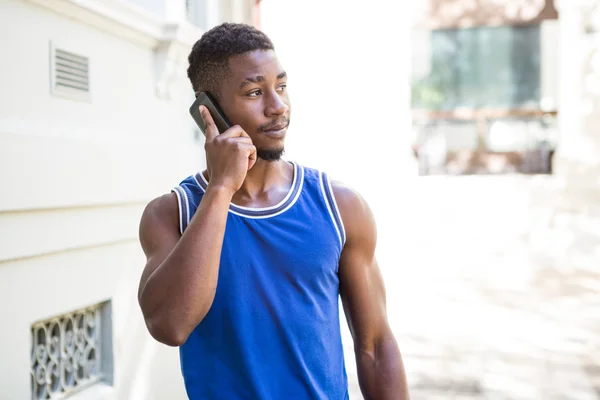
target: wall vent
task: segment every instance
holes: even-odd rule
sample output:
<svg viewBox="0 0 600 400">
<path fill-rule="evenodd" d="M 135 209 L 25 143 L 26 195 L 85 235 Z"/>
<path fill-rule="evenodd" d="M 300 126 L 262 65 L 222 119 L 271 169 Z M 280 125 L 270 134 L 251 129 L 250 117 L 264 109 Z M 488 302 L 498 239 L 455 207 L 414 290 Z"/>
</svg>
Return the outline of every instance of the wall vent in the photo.
<svg viewBox="0 0 600 400">
<path fill-rule="evenodd" d="M 51 72 L 51 91 L 53 95 L 70 98 L 76 100 L 89 100 L 90 89 L 89 60 L 87 57 L 80 55 L 55 47 L 51 43 Z"/>
</svg>

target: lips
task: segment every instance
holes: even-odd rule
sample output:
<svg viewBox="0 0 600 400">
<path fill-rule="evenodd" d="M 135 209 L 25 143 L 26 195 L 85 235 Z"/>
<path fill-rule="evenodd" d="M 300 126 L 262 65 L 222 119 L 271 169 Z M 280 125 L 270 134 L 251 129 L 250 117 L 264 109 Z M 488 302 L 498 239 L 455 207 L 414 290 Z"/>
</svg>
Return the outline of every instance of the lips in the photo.
<svg viewBox="0 0 600 400">
<path fill-rule="evenodd" d="M 273 126 L 263 130 L 265 132 L 277 132 L 287 128 L 288 124 L 279 124 L 274 126 Z"/>
<path fill-rule="evenodd" d="M 288 126 L 286 125 L 279 125 L 272 127 L 268 129 L 265 129 L 264 132 L 274 132 L 282 130 L 286 128 Z"/>
<path fill-rule="evenodd" d="M 288 128 L 290 122 L 289 119 L 284 117 L 285 118 L 281 118 L 278 120 L 273 120 L 271 124 L 267 125 L 262 128 L 262 131 L 266 133 L 274 133 L 279 132 Z"/>
</svg>

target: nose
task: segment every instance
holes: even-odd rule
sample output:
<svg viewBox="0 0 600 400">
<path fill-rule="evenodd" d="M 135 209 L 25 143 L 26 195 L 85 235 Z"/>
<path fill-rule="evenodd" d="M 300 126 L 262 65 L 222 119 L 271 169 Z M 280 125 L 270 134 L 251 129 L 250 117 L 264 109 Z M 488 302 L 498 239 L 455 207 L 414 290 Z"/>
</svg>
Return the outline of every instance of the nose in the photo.
<svg viewBox="0 0 600 400">
<path fill-rule="evenodd" d="M 286 114 L 289 109 L 286 98 L 276 91 L 273 91 L 268 97 L 267 103 L 265 109 L 265 115 L 268 117 L 276 116 L 280 116 Z"/>
</svg>

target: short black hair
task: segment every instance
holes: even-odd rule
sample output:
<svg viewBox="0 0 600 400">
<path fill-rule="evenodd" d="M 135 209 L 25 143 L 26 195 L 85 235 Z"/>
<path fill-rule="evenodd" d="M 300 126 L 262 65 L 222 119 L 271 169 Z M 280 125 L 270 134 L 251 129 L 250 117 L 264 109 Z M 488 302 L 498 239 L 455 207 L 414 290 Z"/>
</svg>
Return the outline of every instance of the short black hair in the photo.
<svg viewBox="0 0 600 400">
<path fill-rule="evenodd" d="M 250 25 L 238 23 L 223 23 L 205 32 L 202 36 L 194 45 L 188 57 L 189 65 L 187 73 L 195 92 L 207 91 L 217 97 L 221 83 L 229 71 L 229 57 L 257 50 L 274 50 L 274 45 L 265 33 Z"/>
</svg>

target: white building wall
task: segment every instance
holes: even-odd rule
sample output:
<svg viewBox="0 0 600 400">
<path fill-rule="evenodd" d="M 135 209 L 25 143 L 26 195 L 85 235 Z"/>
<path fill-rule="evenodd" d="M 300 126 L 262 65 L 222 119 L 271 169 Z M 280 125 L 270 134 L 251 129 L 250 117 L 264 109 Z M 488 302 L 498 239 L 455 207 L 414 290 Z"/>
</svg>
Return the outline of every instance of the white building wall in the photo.
<svg viewBox="0 0 600 400">
<path fill-rule="evenodd" d="M 137 286 L 145 260 L 138 242 L 138 225 L 142 210 L 149 200 L 168 191 L 183 178 L 204 166 L 203 143 L 197 140 L 197 130 L 188 113 L 193 94 L 185 72 L 189 50 L 203 32 L 184 22 L 185 15 L 173 0 L 133 0 L 129 3 L 106 0 L 82 1 L 8 0 L 0 2 L 0 49 L 3 55 L 0 65 L 0 312 L 3 322 L 0 331 L 0 400 L 31 399 L 30 378 L 31 324 L 104 301 L 111 301 L 112 336 L 103 343 L 112 349 L 114 371 L 106 386 L 98 385 L 79 394 L 84 399 L 185 399 L 177 350 L 157 343 L 147 333 L 137 301 Z M 90 58 L 90 97 L 88 101 L 77 101 L 52 96 L 50 89 L 50 42 L 57 47 Z"/>
</svg>

